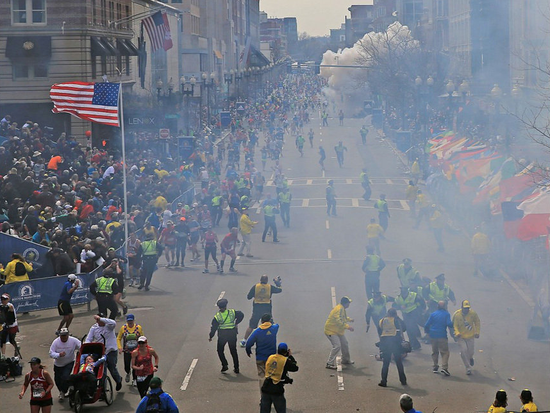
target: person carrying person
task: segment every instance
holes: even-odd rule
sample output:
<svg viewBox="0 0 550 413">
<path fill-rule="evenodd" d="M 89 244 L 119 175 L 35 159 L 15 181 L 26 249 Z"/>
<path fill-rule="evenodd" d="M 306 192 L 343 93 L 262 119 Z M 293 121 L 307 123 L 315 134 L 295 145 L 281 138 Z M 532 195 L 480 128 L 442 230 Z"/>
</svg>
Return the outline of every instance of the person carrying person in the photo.
<svg viewBox="0 0 550 413">
<path fill-rule="evenodd" d="M 273 354 L 267 359 L 265 369 L 265 379 L 261 387 L 260 413 L 270 413 L 273 404 L 277 413 L 286 413 L 286 400 L 284 396 L 284 384 L 293 384 L 293 380 L 288 376 L 288 372 L 295 372 L 299 370 L 297 363 L 286 343 L 279 343 L 276 354 Z"/>
<path fill-rule="evenodd" d="M 386 316 L 381 319 L 377 327 L 380 338 L 380 342 L 379 346 L 383 363 L 381 374 L 381 380 L 378 385 L 381 387 L 387 387 L 387 381 L 390 364 L 393 358 L 398 371 L 399 379 L 402 385 L 407 385 L 407 379 L 405 374 L 402 360 L 403 352 L 402 344 L 403 338 L 403 334 L 406 330 L 406 324 L 397 316 L 397 312 L 394 308 L 390 308 L 387 312 Z"/>
<path fill-rule="evenodd" d="M 240 311 L 227 308 L 228 300 L 222 297 L 217 303 L 219 310 L 215 315 L 211 323 L 211 328 L 209 336 L 209 343 L 217 332 L 218 333 L 217 350 L 218 356 L 221 362 L 222 366 L 221 372 L 224 373 L 228 370 L 228 363 L 224 353 L 225 344 L 228 344 L 233 361 L 234 369 L 235 374 L 239 374 L 239 362 L 237 350 L 237 337 L 238 331 L 237 326 L 244 318 L 244 314 Z"/>
<path fill-rule="evenodd" d="M 68 381 L 73 369 L 75 360 L 75 353 L 81 348 L 81 342 L 77 338 L 69 336 L 69 331 L 66 327 L 59 330 L 59 337 L 55 338 L 50 347 L 49 354 L 52 359 L 54 359 L 54 380 L 59 392 L 59 401 L 63 401 L 68 395 L 69 385 Z"/>
<path fill-rule="evenodd" d="M 179 410 L 174 400 L 169 393 L 164 392 L 162 388 L 162 380 L 156 376 L 151 379 L 149 384 L 150 390 L 141 400 L 136 410 L 136 413 L 146 413 L 155 411 L 161 413 L 179 413 Z"/>
<path fill-rule="evenodd" d="M 247 296 L 248 301 L 249 300 L 253 299 L 253 304 L 252 315 L 249 322 L 249 326 L 246 331 L 244 338 L 240 343 L 241 347 L 246 346 L 246 341 L 254 329 L 258 328 L 258 323 L 263 315 L 267 313 L 272 315 L 272 299 L 271 301 L 272 294 L 276 294 L 282 292 L 282 287 L 281 289 L 282 282 L 280 277 L 274 278 L 274 285 L 270 285 L 268 282 L 268 276 L 265 274 L 260 277 L 260 282 L 252 286 Z"/>
<path fill-rule="evenodd" d="M 124 369 L 126 374 L 125 379 L 126 384 L 130 382 L 130 374 L 132 374 L 133 380 L 133 385 L 136 378 L 135 371 L 131 369 L 132 353 L 138 346 L 138 338 L 143 335 L 142 325 L 135 323 L 135 316 L 132 314 L 126 314 L 126 322 L 120 329 L 117 335 L 117 346 L 119 354 L 123 353 L 124 363 Z"/>
<path fill-rule="evenodd" d="M 148 345 L 147 337 L 141 335 L 137 340 L 138 345 L 137 349 L 133 350 L 131 354 L 131 366 L 136 375 L 137 387 L 141 397 L 145 397 L 150 382 L 153 377 L 154 373 L 158 371 L 159 363 L 159 357 L 155 350 Z"/>
<path fill-rule="evenodd" d="M 31 413 L 50 413 L 53 402 L 51 392 L 54 386 L 54 383 L 49 373 L 45 369 L 41 362 L 40 358 L 33 356 L 29 362 L 31 369 L 25 376 L 24 382 L 19 393 L 19 399 L 22 399 L 28 387 L 31 386 L 31 400 L 30 398 Z"/>
<path fill-rule="evenodd" d="M 245 345 L 247 356 L 250 357 L 252 353 L 252 347 L 256 345 L 256 363 L 259 380 L 260 391 L 265 378 L 265 370 L 266 362 L 269 356 L 276 353 L 277 345 L 277 335 L 279 328 L 279 324 L 274 324 L 271 313 L 264 313 L 261 318 L 261 325 L 253 331 L 246 341 Z"/>
<path fill-rule="evenodd" d="M 350 357 L 349 346 L 345 334 L 346 329 L 352 332 L 355 330 L 349 323 L 355 321 L 347 316 L 346 311 L 352 301 L 347 295 L 341 298 L 340 303 L 333 308 L 330 313 L 325 324 L 324 331 L 332 346 L 326 365 L 326 369 L 336 369 L 336 357 L 341 351 L 342 355 L 342 364 L 346 365 L 350 365 L 354 364 Z"/>
</svg>

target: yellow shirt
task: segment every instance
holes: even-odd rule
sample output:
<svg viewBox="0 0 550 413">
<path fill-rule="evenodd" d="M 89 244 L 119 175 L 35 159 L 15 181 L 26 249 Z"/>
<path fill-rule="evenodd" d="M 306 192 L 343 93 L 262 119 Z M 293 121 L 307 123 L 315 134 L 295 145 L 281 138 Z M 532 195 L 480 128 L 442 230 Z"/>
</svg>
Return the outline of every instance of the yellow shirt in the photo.
<svg viewBox="0 0 550 413">
<path fill-rule="evenodd" d="M 417 187 L 413 185 L 409 185 L 406 190 L 406 199 L 410 201 L 414 201 L 417 199 L 417 195 L 418 189 Z"/>
<path fill-rule="evenodd" d="M 342 304 L 337 304 L 332 310 L 329 315 L 325 325 L 324 331 L 326 335 L 344 335 L 346 329 L 350 328 L 348 322 L 352 320 L 347 316 L 346 311 Z"/>
<path fill-rule="evenodd" d="M 524 404 L 521 409 L 521 412 L 538 412 L 538 407 L 533 402 L 529 402 L 529 403 Z"/>
<path fill-rule="evenodd" d="M 452 320 L 454 328 L 455 336 L 460 337 L 466 339 L 472 338 L 476 335 L 480 335 L 480 320 L 476 312 L 470 309 L 467 315 L 462 314 L 462 309 L 458 309 L 453 315 Z"/>
<path fill-rule="evenodd" d="M 485 255 L 489 253 L 491 248 L 491 242 L 486 234 L 481 232 L 477 232 L 472 238 L 471 242 L 471 246 L 472 254 L 477 255 Z"/>
<path fill-rule="evenodd" d="M 366 229 L 367 231 L 367 238 L 377 238 L 384 233 L 384 231 L 382 227 L 378 224 L 374 223 L 375 224 L 370 223 L 372 224 L 368 224 Z"/>
<path fill-rule="evenodd" d="M 252 228 L 259 222 L 253 221 L 249 218 L 247 214 L 242 214 L 240 220 L 240 228 L 241 234 L 246 235 L 250 234 L 252 230 Z"/>
<path fill-rule="evenodd" d="M 494 406 L 492 404 L 488 410 L 488 413 L 506 413 L 507 411 L 505 407 L 496 407 Z"/>
<path fill-rule="evenodd" d="M 159 195 L 154 201 L 153 204 L 156 209 L 160 208 L 163 210 L 165 210 L 168 203 L 166 199 L 162 196 Z"/>
<path fill-rule="evenodd" d="M 3 271 L 6 277 L 5 284 L 16 282 L 27 281 L 29 280 L 28 273 L 33 270 L 32 264 L 22 261 L 18 259 L 14 259 L 8 263 Z M 15 266 L 17 262 L 22 262 L 27 270 L 27 274 L 20 276 L 15 276 Z"/>
</svg>

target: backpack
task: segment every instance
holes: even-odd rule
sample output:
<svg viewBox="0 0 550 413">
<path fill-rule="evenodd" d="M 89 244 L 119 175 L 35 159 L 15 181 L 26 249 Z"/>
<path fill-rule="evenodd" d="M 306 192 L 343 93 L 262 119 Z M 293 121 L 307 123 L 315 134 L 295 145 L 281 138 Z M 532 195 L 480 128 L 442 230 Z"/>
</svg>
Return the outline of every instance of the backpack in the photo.
<svg viewBox="0 0 550 413">
<path fill-rule="evenodd" d="M 150 413 L 162 413 L 163 411 L 161 403 L 160 395 L 164 392 L 161 389 L 161 391 L 157 393 L 153 393 L 149 392 L 147 394 L 148 400 L 145 408 L 145 412 Z"/>
<path fill-rule="evenodd" d="M 15 271 L 14 269 L 15 276 L 25 276 L 27 273 L 27 271 L 24 264 L 22 262 L 18 261 L 15 265 Z"/>
</svg>

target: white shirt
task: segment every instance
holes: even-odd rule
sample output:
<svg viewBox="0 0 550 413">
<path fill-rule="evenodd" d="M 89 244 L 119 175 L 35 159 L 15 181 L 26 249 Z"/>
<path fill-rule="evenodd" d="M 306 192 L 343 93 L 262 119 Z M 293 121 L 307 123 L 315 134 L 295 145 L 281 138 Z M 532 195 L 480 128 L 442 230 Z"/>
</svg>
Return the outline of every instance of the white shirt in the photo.
<svg viewBox="0 0 550 413">
<path fill-rule="evenodd" d="M 85 340 L 85 343 L 104 343 L 103 336 L 105 339 L 105 347 L 106 351 L 105 354 L 109 353 L 112 351 L 118 351 L 117 342 L 115 332 L 116 325 L 116 321 L 108 318 L 99 318 L 106 325 L 102 326 L 96 323 L 90 329 L 88 334 Z"/>
<path fill-rule="evenodd" d="M 51 344 L 49 353 L 50 357 L 54 359 L 54 365 L 58 367 L 62 367 L 67 365 L 75 361 L 75 352 L 79 350 L 81 346 L 81 341 L 73 337 L 69 336 L 67 341 L 63 342 L 60 337 L 56 338 Z M 65 356 L 61 357 L 60 354 L 61 352 L 65 352 Z"/>
<path fill-rule="evenodd" d="M 115 174 L 115 170 L 113 166 L 114 165 L 110 165 L 105 171 L 103 175 L 103 179 L 105 179 L 110 176 Z"/>
</svg>

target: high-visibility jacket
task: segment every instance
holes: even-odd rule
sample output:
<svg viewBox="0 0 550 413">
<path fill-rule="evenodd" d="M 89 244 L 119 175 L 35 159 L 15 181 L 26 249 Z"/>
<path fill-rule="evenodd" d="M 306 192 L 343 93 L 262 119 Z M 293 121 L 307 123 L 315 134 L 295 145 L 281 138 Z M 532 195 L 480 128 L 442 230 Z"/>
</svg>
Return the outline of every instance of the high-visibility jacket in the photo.
<svg viewBox="0 0 550 413">
<path fill-rule="evenodd" d="M 428 207 L 429 204 L 427 199 L 426 198 L 425 194 L 421 193 L 417 196 L 416 202 L 420 208 L 423 208 Z"/>
<path fill-rule="evenodd" d="M 449 301 L 450 287 L 446 284 L 445 283 L 443 289 L 440 289 L 436 281 L 430 283 L 429 288 L 429 296 L 430 300 L 437 302 L 442 301 Z"/>
<path fill-rule="evenodd" d="M 151 257 L 153 256 L 157 256 L 157 241 L 153 240 L 146 240 L 142 242 L 142 246 L 143 256 Z"/>
<path fill-rule="evenodd" d="M 368 300 L 368 306 L 373 309 L 372 310 L 373 314 L 380 316 L 386 313 L 387 296 L 385 295 L 381 295 L 381 302 L 377 302 L 372 298 Z"/>
<path fill-rule="evenodd" d="M 369 272 L 375 272 L 379 271 L 380 267 L 380 262 L 381 258 L 377 255 L 376 254 L 372 254 L 367 256 L 368 261 L 365 270 Z"/>
<path fill-rule="evenodd" d="M 290 203 L 291 201 L 291 194 L 288 192 L 281 192 L 278 197 L 280 203 Z"/>
<path fill-rule="evenodd" d="M 416 175 L 420 175 L 420 170 L 419 163 L 415 160 L 412 165 L 411 168 L 411 173 L 413 176 Z"/>
<path fill-rule="evenodd" d="M 435 210 L 430 218 L 430 226 L 435 229 L 439 229 L 444 227 L 445 223 L 444 219 L 441 213 L 437 210 Z"/>
<path fill-rule="evenodd" d="M 418 195 L 418 191 L 417 187 L 413 185 L 409 185 L 406 190 L 406 199 L 410 201 L 414 201 L 416 200 Z"/>
<path fill-rule="evenodd" d="M 255 287 L 254 303 L 259 304 L 269 304 L 271 301 L 271 286 L 270 284 L 266 284 L 258 283 Z"/>
<path fill-rule="evenodd" d="M 215 318 L 218 323 L 218 329 L 223 330 L 233 329 L 236 328 L 235 317 L 236 319 L 235 309 L 228 309 L 224 311 L 218 311 L 215 316 Z"/>
<path fill-rule="evenodd" d="M 264 216 L 267 217 L 273 217 L 274 215 L 274 208 L 273 206 L 268 204 L 264 208 Z"/>
<path fill-rule="evenodd" d="M 274 384 L 278 384 L 281 380 L 284 372 L 284 367 L 287 361 L 287 357 L 279 354 L 273 354 L 267 359 L 265 369 L 265 379 L 270 378 Z"/>
<path fill-rule="evenodd" d="M 409 292 L 409 293 L 405 299 L 400 295 L 395 299 L 395 303 L 399 306 L 402 312 L 407 314 L 415 310 L 418 306 L 416 302 L 417 293 L 413 292 Z"/>
<path fill-rule="evenodd" d="M 113 285 L 116 280 L 113 278 L 102 277 L 104 276 L 100 277 L 96 280 L 97 288 L 97 293 L 108 294 L 112 294 L 113 292 Z"/>
<path fill-rule="evenodd" d="M 398 277 L 402 286 L 407 287 L 411 287 L 411 283 L 414 281 L 419 284 L 421 280 L 419 272 L 413 267 L 408 271 L 405 270 L 404 264 L 400 264 L 397 269 Z"/>
<path fill-rule="evenodd" d="M 222 197 L 223 196 L 216 196 L 212 198 L 212 205 L 213 207 L 217 207 L 221 205 Z"/>
<path fill-rule="evenodd" d="M 379 199 L 375 204 L 375 209 L 377 209 L 379 213 L 387 213 L 387 202 L 384 200 Z"/>
<path fill-rule="evenodd" d="M 368 177 L 366 173 L 364 172 L 362 172 L 359 177 L 362 184 L 363 183 L 368 183 Z"/>
</svg>

